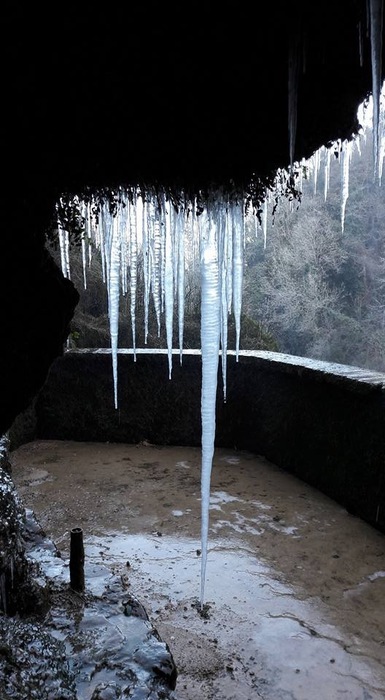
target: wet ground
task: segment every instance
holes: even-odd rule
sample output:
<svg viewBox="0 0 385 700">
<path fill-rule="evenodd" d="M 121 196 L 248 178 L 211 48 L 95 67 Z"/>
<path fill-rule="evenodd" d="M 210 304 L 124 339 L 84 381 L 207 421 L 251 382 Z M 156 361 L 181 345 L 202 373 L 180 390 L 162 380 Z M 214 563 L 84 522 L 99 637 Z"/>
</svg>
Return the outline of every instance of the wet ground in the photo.
<svg viewBox="0 0 385 700">
<path fill-rule="evenodd" d="M 331 500 L 262 459 L 248 453 L 216 450 L 212 477 L 209 548 L 205 594 L 205 615 L 199 614 L 197 603 L 200 595 L 200 450 L 195 448 L 44 441 L 27 444 L 12 453 L 13 477 L 27 507 L 32 508 L 46 531 L 67 558 L 70 529 L 78 525 L 84 529 L 88 565 L 103 564 L 111 568 L 143 604 L 164 641 L 168 642 L 178 667 L 177 698 L 185 700 L 385 700 L 385 536 L 349 514 Z"/>
</svg>

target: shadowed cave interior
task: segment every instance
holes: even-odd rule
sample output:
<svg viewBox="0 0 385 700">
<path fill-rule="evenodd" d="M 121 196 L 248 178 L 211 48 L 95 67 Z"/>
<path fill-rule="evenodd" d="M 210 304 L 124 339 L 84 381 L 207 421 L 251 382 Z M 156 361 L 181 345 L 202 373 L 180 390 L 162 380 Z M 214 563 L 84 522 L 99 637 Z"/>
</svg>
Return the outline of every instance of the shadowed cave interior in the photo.
<svg viewBox="0 0 385 700">
<path fill-rule="evenodd" d="M 317 148 L 339 138 L 349 138 L 358 130 L 357 107 L 372 91 L 371 29 L 366 2 L 334 2 L 265 5 L 252 15 L 248 4 L 198 3 L 184 6 L 150 3 L 110 8 L 84 5 L 49 9 L 20 3 L 6 10 L 4 18 L 6 59 L 4 131 L 6 139 L 2 250 L 0 262 L 0 293 L 3 333 L 0 349 L 0 434 L 6 434 L 19 414 L 26 410 L 43 385 L 54 359 L 62 355 L 78 294 L 71 282 L 65 279 L 45 248 L 45 240 L 55 236 L 55 205 L 61 195 L 113 193 L 117 187 L 139 187 L 152 192 L 165 192 L 175 203 L 183 195 L 206 199 L 220 191 L 235 199 L 245 197 L 258 209 L 265 187 L 272 183 L 277 169 L 290 166 L 289 112 L 295 104 L 296 123 L 294 159 L 310 156 Z M 9 613 L 19 613 L 22 619 L 0 618 L 9 644 L 32 610 L 45 614 L 47 601 L 31 581 L 31 567 L 24 554 L 26 532 L 38 532 L 37 526 L 23 521 L 22 507 L 5 472 L 1 572 Z M 168 657 L 152 691 L 165 698 L 172 690 L 176 675 Z M 58 668 L 51 678 L 61 678 L 62 692 L 48 697 L 76 697 L 72 679 Z M 34 635 L 32 629 L 20 632 L 20 651 Z M 378 21 L 383 3 L 374 1 L 368 4 Z M 385 66 L 385 40 L 377 53 L 380 68 Z M 6 699 L 23 695 L 7 695 L 8 669 L 2 679 Z M 30 696 L 45 699 L 42 688 Z M 47 632 L 39 630 L 43 648 Z M 18 663 L 21 669 L 26 657 L 21 653 Z M 9 553 L 18 551 L 17 562 Z"/>
</svg>

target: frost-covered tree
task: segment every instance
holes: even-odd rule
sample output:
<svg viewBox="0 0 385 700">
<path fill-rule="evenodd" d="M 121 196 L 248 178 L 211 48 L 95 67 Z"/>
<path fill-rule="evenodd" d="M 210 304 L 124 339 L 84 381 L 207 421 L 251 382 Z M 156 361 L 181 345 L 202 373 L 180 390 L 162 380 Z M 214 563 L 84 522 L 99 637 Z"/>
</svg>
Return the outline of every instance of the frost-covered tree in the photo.
<svg viewBox="0 0 385 700">
<path fill-rule="evenodd" d="M 291 211 L 287 201 L 280 202 L 273 224 L 270 219 L 266 249 L 261 235 L 256 246 L 248 245 L 244 303 L 248 313 L 276 337 L 280 348 L 284 352 L 381 370 L 385 370 L 385 190 L 373 182 L 371 139 L 361 144 L 362 156 L 355 149 L 350 172 L 350 192 L 347 204 L 344 233 L 341 229 L 341 189 L 339 161 L 333 157 L 329 195 L 325 203 L 321 170 L 316 195 L 313 181 L 305 182 L 301 206 Z"/>
</svg>

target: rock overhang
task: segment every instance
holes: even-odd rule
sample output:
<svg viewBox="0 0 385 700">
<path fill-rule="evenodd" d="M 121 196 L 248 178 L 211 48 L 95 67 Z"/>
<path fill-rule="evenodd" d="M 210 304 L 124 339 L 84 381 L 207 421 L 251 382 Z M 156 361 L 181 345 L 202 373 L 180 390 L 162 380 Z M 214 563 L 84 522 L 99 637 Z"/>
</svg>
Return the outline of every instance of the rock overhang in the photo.
<svg viewBox="0 0 385 700">
<path fill-rule="evenodd" d="M 10 55 L 11 83 L 11 134 L 18 156 L 19 178 L 60 191 L 127 185 L 158 186 L 195 193 L 220 187 L 232 192 L 254 190 L 257 181 L 269 182 L 276 169 L 289 165 L 288 108 L 289 55 L 294 49 L 298 69 L 296 158 L 307 157 L 317 148 L 337 138 L 349 138 L 358 129 L 357 106 L 371 91 L 371 64 L 365 2 L 329 1 L 315 4 L 278 2 L 251 10 L 248 4 L 218 3 L 190 3 L 181 10 L 176 3 L 149 3 L 111 9 L 83 3 L 56 15 L 43 8 L 18 7 L 13 13 L 11 27 L 14 33 Z"/>
</svg>

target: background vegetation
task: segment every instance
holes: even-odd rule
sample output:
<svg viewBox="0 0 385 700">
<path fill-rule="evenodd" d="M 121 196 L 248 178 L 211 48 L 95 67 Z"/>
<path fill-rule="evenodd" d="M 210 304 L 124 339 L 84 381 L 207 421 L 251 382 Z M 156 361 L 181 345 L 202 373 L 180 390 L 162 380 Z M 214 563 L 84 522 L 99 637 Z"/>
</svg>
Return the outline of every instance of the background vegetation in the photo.
<svg viewBox="0 0 385 700">
<path fill-rule="evenodd" d="M 372 145 L 369 136 L 365 142 L 361 141 L 361 155 L 354 146 L 350 174 L 350 192 L 347 204 L 344 232 L 341 231 L 341 188 L 339 159 L 332 160 L 330 189 L 326 202 L 324 201 L 323 172 L 321 168 L 316 194 L 313 180 L 305 181 L 302 202 L 293 212 L 286 200 L 281 201 L 273 222 L 269 218 L 266 249 L 260 234 L 255 245 L 247 247 L 247 268 L 245 276 L 244 311 L 275 338 L 282 352 L 385 371 L 385 189 L 373 181 Z M 249 239 L 253 236 L 249 226 Z"/>
</svg>

